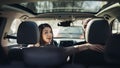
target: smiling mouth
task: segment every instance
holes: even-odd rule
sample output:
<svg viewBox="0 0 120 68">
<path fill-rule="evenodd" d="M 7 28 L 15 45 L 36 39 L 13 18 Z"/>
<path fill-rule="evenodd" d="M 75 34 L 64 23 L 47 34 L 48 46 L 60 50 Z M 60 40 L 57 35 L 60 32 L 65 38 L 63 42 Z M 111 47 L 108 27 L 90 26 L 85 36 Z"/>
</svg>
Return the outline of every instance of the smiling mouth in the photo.
<svg viewBox="0 0 120 68">
<path fill-rule="evenodd" d="M 49 40 L 51 40 L 51 38 L 46 38 Z"/>
</svg>

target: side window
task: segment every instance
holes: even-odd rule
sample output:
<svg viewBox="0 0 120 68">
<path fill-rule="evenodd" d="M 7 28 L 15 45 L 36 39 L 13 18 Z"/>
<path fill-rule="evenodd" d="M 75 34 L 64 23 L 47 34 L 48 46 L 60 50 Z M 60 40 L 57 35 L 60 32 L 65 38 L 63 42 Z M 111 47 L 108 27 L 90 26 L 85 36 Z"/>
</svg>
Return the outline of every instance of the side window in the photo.
<svg viewBox="0 0 120 68">
<path fill-rule="evenodd" d="M 11 25 L 10 29 L 8 33 L 8 35 L 14 36 L 17 37 L 17 31 L 19 24 L 20 26 L 21 20 L 17 19 L 15 19 Z M 17 39 L 8 39 L 9 45 L 17 44 Z"/>
<path fill-rule="evenodd" d="M 113 34 L 116 33 L 120 33 L 120 23 L 118 19 L 115 19 L 113 22 L 112 28 L 112 32 Z"/>
</svg>

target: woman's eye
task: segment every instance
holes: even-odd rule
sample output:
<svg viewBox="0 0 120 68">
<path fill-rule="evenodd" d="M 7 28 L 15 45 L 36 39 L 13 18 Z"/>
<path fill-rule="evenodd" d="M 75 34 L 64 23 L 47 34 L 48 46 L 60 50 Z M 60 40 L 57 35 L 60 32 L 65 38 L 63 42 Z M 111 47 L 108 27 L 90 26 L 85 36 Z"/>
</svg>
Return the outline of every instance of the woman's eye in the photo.
<svg viewBox="0 0 120 68">
<path fill-rule="evenodd" d="M 46 35 L 48 32 L 45 32 Z"/>
</svg>

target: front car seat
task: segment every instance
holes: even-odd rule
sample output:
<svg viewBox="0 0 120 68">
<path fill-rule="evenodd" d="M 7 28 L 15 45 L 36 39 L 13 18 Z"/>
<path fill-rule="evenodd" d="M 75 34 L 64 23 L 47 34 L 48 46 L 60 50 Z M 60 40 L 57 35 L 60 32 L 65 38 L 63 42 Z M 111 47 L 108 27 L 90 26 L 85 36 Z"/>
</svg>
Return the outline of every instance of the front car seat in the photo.
<svg viewBox="0 0 120 68">
<path fill-rule="evenodd" d="M 25 21 L 21 23 L 18 28 L 17 35 L 17 42 L 18 44 L 16 45 L 21 46 L 31 44 L 36 44 L 39 40 L 39 31 L 38 27 L 36 23 L 31 21 Z M 23 57 L 24 57 L 23 55 L 23 51 L 24 47 L 19 47 L 21 48 L 15 48 L 11 49 L 9 53 L 11 61 L 11 63 L 9 67 L 7 68 L 24 68 L 24 62 Z"/>
<path fill-rule="evenodd" d="M 86 28 L 85 33 L 86 42 L 90 44 L 99 44 L 105 46 L 106 41 L 107 41 L 111 34 L 111 31 L 108 21 L 105 20 L 101 18 L 95 18 L 97 19 L 93 19 L 89 21 Z M 96 65 L 99 64 L 97 65 L 104 64 L 106 63 L 104 59 L 104 53 L 100 53 L 96 51 L 91 50 L 87 49 L 89 50 L 86 50 L 77 54 L 76 54 L 75 58 L 75 62 L 77 63 L 81 63 L 87 65 Z"/>
</svg>

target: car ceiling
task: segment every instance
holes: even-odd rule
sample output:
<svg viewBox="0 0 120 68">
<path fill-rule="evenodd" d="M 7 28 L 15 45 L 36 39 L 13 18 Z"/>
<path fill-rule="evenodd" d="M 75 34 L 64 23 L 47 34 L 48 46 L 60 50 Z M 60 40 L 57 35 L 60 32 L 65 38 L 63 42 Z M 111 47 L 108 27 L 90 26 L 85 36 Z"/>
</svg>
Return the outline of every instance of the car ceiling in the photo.
<svg viewBox="0 0 120 68">
<path fill-rule="evenodd" d="M 0 0 L 0 5 L 2 5 L 2 4 L 13 4 L 13 3 L 22 3 L 22 2 L 48 1 L 48 0 Z M 113 0 L 80 0 L 80 1 L 113 1 Z M 61 1 L 73 1 L 73 0 L 61 0 Z M 120 2 L 120 0 L 114 0 L 114 3 L 116 1 Z M 49 0 L 49 1 L 58 1 L 58 0 Z M 78 0 L 79 1 L 79 0 Z"/>
<path fill-rule="evenodd" d="M 86 13 L 85 14 L 83 13 L 78 14 L 72 13 L 73 14 L 69 13 L 67 15 L 66 13 L 66 17 L 65 17 L 65 14 L 56 14 L 58 15 L 54 14 L 45 14 L 39 15 L 36 17 L 41 18 L 45 18 L 43 17 L 51 18 L 59 18 L 60 20 L 60 18 L 64 19 L 65 18 L 63 17 L 67 18 L 72 18 L 73 15 L 75 18 L 79 17 L 77 18 L 83 17 L 96 17 L 92 14 L 87 13 L 89 14 Z M 21 3 L 25 2 L 29 2 L 42 1 L 46 1 L 44 0 L 0 0 L 0 5 L 7 4 Z M 107 1 L 114 2 L 112 1 L 114 0 L 82 0 L 80 1 Z M 57 0 L 45 0 L 48 1 L 59 1 Z M 74 1 L 72 0 L 60 0 L 63 1 Z M 115 3 L 115 1 L 119 1 L 120 2 L 119 0 L 115 0 L 114 1 Z M 102 16 L 106 14 L 102 13 L 103 15 Z M 86 14 L 86 16 L 84 15 Z M 98 16 L 100 16 L 99 14 Z M 47 16 L 48 16 L 49 17 L 47 17 Z M 79 0 L 78 0 L 78 1 L 79 1 Z"/>
</svg>

